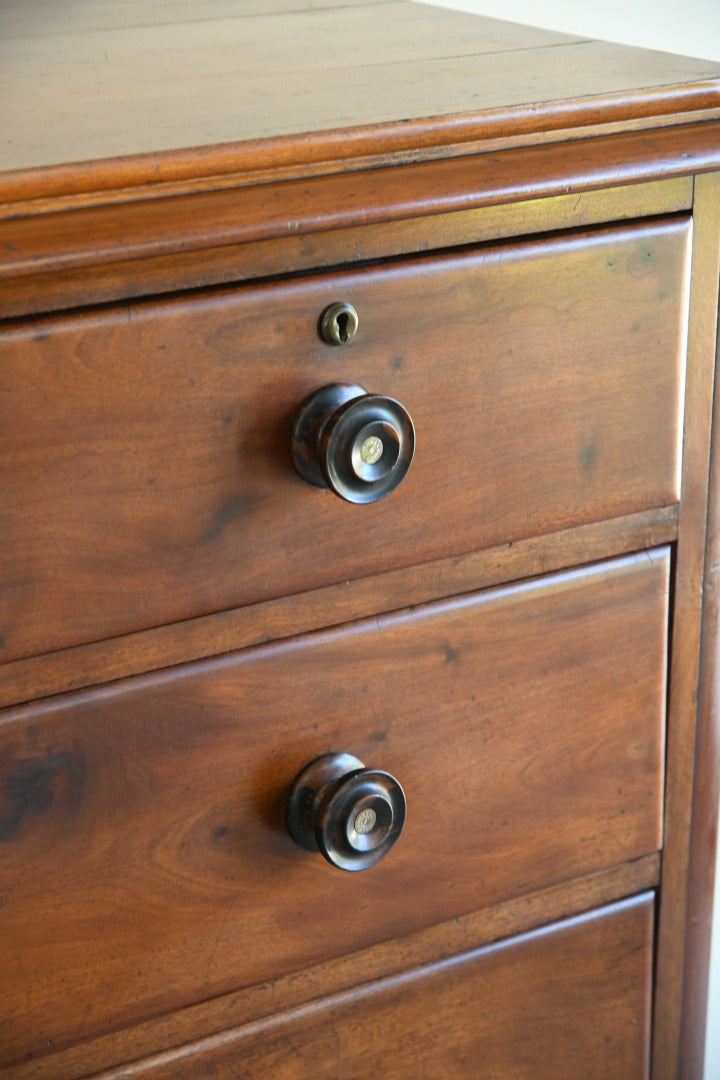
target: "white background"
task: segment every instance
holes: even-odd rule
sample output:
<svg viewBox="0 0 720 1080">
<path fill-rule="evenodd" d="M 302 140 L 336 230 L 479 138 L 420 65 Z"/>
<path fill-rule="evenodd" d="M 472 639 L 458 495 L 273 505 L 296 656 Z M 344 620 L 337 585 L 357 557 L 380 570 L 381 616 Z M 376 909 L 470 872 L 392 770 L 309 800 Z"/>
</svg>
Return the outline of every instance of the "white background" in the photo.
<svg viewBox="0 0 720 1080">
<path fill-rule="evenodd" d="M 448 7 L 568 33 L 720 61 L 720 0 L 637 0 L 598 0 L 594 3 L 579 3 L 575 0 L 448 0 L 433 0 L 436 6 Z M 715 895 L 712 962 L 705 1070 L 705 1080 L 720 1080 L 720 864 L 716 870 L 718 885 Z"/>
</svg>

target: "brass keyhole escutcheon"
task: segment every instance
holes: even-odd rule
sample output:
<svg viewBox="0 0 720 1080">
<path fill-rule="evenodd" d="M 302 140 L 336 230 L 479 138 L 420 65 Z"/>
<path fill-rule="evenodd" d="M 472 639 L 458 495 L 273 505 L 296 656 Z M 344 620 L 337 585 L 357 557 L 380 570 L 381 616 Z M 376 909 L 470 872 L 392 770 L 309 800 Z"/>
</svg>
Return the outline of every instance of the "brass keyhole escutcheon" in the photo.
<svg viewBox="0 0 720 1080">
<path fill-rule="evenodd" d="M 325 342 L 332 345 L 344 345 L 353 338 L 357 332 L 359 323 L 359 317 L 355 308 L 347 302 L 336 302 L 327 307 L 320 318 L 320 334 Z"/>
</svg>

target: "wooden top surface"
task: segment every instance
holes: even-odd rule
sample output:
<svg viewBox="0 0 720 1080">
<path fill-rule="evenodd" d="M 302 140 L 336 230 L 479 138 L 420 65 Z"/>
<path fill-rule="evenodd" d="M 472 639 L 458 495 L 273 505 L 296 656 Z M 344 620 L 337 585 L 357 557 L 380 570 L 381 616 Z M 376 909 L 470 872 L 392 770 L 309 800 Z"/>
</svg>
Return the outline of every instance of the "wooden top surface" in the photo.
<svg viewBox="0 0 720 1080">
<path fill-rule="evenodd" d="M 653 126 L 661 117 L 717 114 L 720 107 L 720 65 L 578 38 L 399 0 L 66 0 L 4 0 L 0 12 L 0 199 L 18 197 L 18 183 L 26 197 L 206 175 L 410 152 L 442 153 L 442 147 L 492 138 L 530 138 L 567 128 Z"/>
</svg>

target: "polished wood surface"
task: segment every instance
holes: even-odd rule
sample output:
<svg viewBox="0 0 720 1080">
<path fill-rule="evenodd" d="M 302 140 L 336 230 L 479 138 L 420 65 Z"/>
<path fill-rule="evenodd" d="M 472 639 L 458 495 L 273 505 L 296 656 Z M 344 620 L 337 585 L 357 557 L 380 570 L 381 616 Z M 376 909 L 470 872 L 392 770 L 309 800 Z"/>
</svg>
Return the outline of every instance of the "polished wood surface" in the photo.
<svg viewBox="0 0 720 1080">
<path fill-rule="evenodd" d="M 678 498 L 689 221 L 678 218 L 186 299 L 162 305 L 152 303 L 18 325 L 0 332 L 0 464 L 5 495 L 0 506 L 1 656 L 11 660 L 569 527 L 674 503 Z M 414 417 L 418 446 L 412 467 L 398 490 L 376 505 L 355 508 L 299 479 L 289 461 L 289 424 L 300 401 L 327 382 L 350 382 L 399 399 Z M 333 348 L 320 341 L 316 324 L 326 305 L 342 296 L 360 313 L 360 332 L 346 347 Z"/>
<path fill-rule="evenodd" d="M 100 683 L 272 641 L 417 604 L 608 557 L 643 550 L 669 543 L 677 539 L 677 505 L 499 545 L 480 551 L 305 592 L 170 625 L 4 664 L 0 684 L 0 707 Z"/>
<path fill-rule="evenodd" d="M 2 727 L 4 864 L 9 889 L 1 925 L 4 968 L 10 974 L 0 1032 L 6 1062 L 44 1051 L 287 972 L 659 850 L 661 840 L 669 555 L 660 551 L 327 632 L 7 713 Z M 403 835 L 382 864 L 362 874 L 342 874 L 293 844 L 283 826 L 283 804 L 288 785 L 308 759 L 341 746 L 399 777 L 408 795 L 408 818 Z"/>
<path fill-rule="evenodd" d="M 653 927 L 653 900 L 645 896 L 488 948 L 350 992 L 221 1036 L 130 1067 L 129 1071 L 104 1073 L 96 1080 L 143 1077 L 153 1080 L 199 1080 L 204 1077 L 241 1075 L 251 1080 L 272 1076 L 285 1080 L 335 1080 L 341 1062 L 343 1079 L 362 1080 L 375 1073 L 394 1080 L 420 1075 L 438 1080 L 505 1080 L 553 1080 L 623 1078 L 642 1080 L 648 1076 Z"/>
<path fill-rule="evenodd" d="M 47 15 L 48 4 L 5 7 L 0 15 L 0 64 L 6 83 L 4 118 L 6 170 L 17 172 L 90 160 L 135 159 L 134 180 L 178 167 L 178 154 L 157 157 L 164 150 L 202 147 L 229 148 L 238 165 L 281 164 L 303 156 L 306 133 L 329 132 L 310 149 L 317 160 L 459 142 L 480 136 L 523 135 L 612 121 L 615 127 L 668 114 L 696 116 L 701 109 L 718 111 L 718 65 L 563 35 L 396 0 L 375 4 L 268 4 L 259 15 L 256 0 L 212 8 L 186 2 L 176 9 L 125 2 L 106 3 L 98 16 L 97 5 L 77 0 L 63 12 Z"/>
<path fill-rule="evenodd" d="M 708 744 L 696 742 L 696 734 L 703 593 L 705 571 L 708 486 L 711 452 L 712 396 L 707 392 L 715 373 L 718 317 L 718 280 L 720 276 L 720 173 L 696 179 L 695 226 L 693 245 L 693 281 L 687 354 L 686 406 L 681 503 L 678 530 L 675 595 L 672 632 L 673 645 L 668 718 L 668 782 L 665 807 L 665 861 L 658 924 L 659 949 L 654 1024 L 656 1080 L 674 1080 L 680 1068 L 679 1049 L 684 985 L 691 819 L 696 757 L 702 758 Z"/>
<path fill-rule="evenodd" d="M 552 182 L 543 193 L 535 171 L 533 187 L 538 198 L 530 197 L 526 164 L 514 162 L 511 175 L 504 175 L 508 155 L 493 155 L 494 183 L 490 188 L 487 167 L 482 191 L 471 185 L 473 170 L 463 170 L 464 193 L 458 178 L 439 163 L 414 167 L 412 181 L 405 170 L 374 171 L 368 178 L 338 176 L 322 182 L 322 190 L 290 183 L 186 197 L 150 199 L 83 210 L 76 208 L 17 218 L 17 206 L 5 208 L 9 217 L 0 224 L 0 317 L 16 317 L 111 301 L 327 267 L 486 241 L 691 210 L 693 198 L 692 180 L 686 176 L 645 183 L 630 183 L 608 190 L 585 190 L 599 178 L 594 168 L 579 182 L 569 184 L 557 175 L 558 161 L 553 162 Z M 618 182 L 617 146 L 610 160 L 598 164 L 606 181 Z M 679 163 L 666 147 L 656 148 L 669 175 Z M 358 224 L 358 200 L 363 199 L 362 222 Z M 283 213 L 268 215 L 274 201 Z M 420 231 L 417 216 L 426 214 Z M 387 201 L 397 194 L 400 204 Z M 434 174 L 430 192 L 428 171 Z M 624 179 L 633 180 L 630 167 Z"/>
<path fill-rule="evenodd" d="M 391 0 L 76 0 L 0 5 L 0 485 L 0 706 L 0 906 L 0 1037 L 8 1080 L 301 1074 L 352 1075 L 360 1045 L 380 1048 L 398 1077 L 415 1080 L 420 1044 L 437 1075 L 479 1075 L 478 1056 L 500 1075 L 646 1077 L 656 1080 L 700 1080 L 716 818 L 717 456 L 711 426 L 720 262 L 720 68 Z M 361 518 L 291 475 L 283 433 L 301 396 L 340 378 L 401 398 L 418 422 L 418 457 L 400 489 Z M 398 775 L 409 793 L 408 830 L 384 863 L 352 881 L 292 845 L 281 827 L 283 792 L 311 754 L 344 748 Z M 359 338 L 333 351 L 316 336 L 321 307 L 340 299 L 361 300 Z M 558 928 L 558 921 L 635 896 L 630 906 Z M 576 1055 L 554 1062 L 570 1031 Z"/>
<path fill-rule="evenodd" d="M 408 934 L 252 987 L 241 989 L 87 1041 L 46 1056 L 35 1057 L 2 1072 L 10 1080 L 57 1080 L 58 1076 L 87 1076 L 106 1069 L 109 1076 L 121 1076 L 127 1060 L 163 1055 L 164 1051 L 218 1035 L 220 1045 L 233 1036 L 231 1032 L 276 1013 L 287 1012 L 328 995 L 342 992 L 378 979 L 388 979 L 406 970 L 409 955 L 414 966 L 433 964 L 465 952 L 657 887 L 659 882 L 660 854 L 643 857 L 610 869 L 557 885 Z"/>
<path fill-rule="evenodd" d="M 708 487 L 709 496 L 708 523 L 705 546 L 698 705 L 696 739 L 697 750 L 693 781 L 693 801 L 688 864 L 688 886 L 684 967 L 685 994 L 683 999 L 680 1059 L 684 1064 L 688 1075 L 700 1075 L 704 1064 L 708 985 L 710 971 L 714 888 L 719 887 L 716 877 L 716 862 L 718 855 L 718 807 L 720 803 L 720 636 L 720 596 L 718 592 L 720 564 L 720 394 L 716 393 L 713 404 L 713 429 Z M 720 188 L 704 192 L 720 201 Z M 712 313 L 708 309 L 706 329 L 712 333 Z M 711 262 L 707 275 L 714 273 Z"/>
</svg>

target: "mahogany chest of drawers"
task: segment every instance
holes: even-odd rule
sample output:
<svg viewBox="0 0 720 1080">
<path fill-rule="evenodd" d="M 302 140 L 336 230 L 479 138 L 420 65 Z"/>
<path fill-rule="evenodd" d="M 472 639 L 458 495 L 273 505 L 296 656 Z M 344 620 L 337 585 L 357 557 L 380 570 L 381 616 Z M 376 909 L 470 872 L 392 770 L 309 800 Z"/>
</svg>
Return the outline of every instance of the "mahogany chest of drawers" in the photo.
<svg viewBox="0 0 720 1080">
<path fill-rule="evenodd" d="M 718 457 L 712 422 L 720 242 L 720 70 L 716 66 L 437 10 L 404 1 L 305 0 L 112 2 L 0 13 L 0 66 L 7 85 L 0 192 L 0 1074 L 18 1080 L 233 1077 L 562 1078 L 701 1077 L 718 785 L 716 712 Z"/>
</svg>

